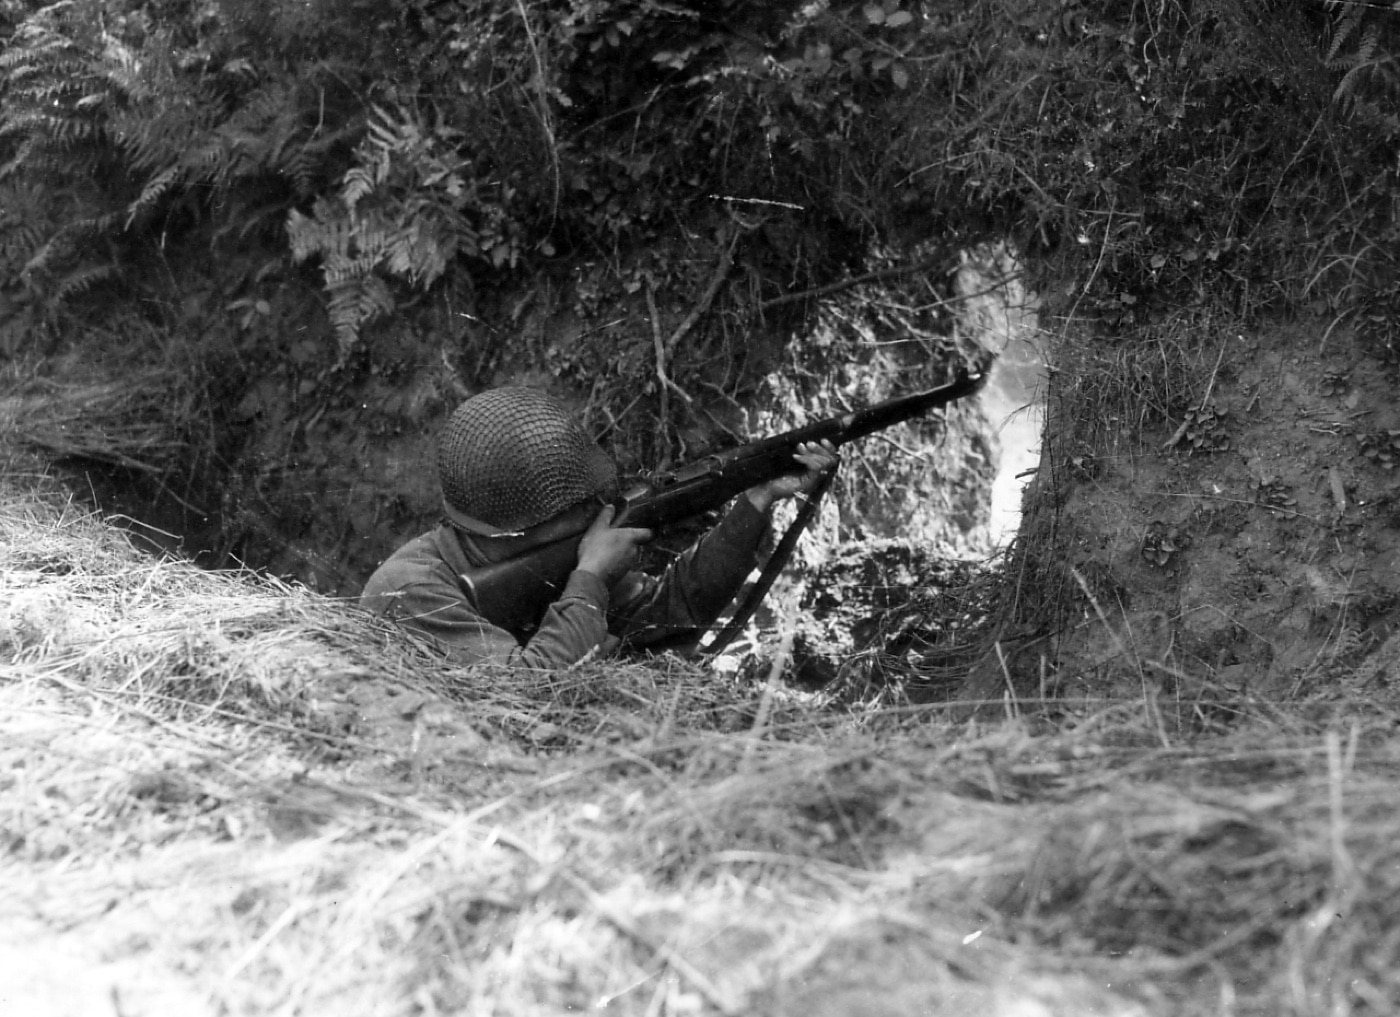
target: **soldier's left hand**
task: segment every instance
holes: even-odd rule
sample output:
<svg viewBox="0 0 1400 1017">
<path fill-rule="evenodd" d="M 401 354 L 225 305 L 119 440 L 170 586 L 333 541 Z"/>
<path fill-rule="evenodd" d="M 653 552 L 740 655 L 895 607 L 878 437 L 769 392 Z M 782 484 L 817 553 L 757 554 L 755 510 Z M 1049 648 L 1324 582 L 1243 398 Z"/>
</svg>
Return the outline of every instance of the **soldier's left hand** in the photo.
<svg viewBox="0 0 1400 1017">
<path fill-rule="evenodd" d="M 808 494 L 815 488 L 823 474 L 839 465 L 839 454 L 829 441 L 801 443 L 794 455 L 794 459 L 806 468 L 805 472 L 782 476 L 750 489 L 746 494 L 755 507 L 766 512 L 775 502 L 801 494 Z"/>
</svg>

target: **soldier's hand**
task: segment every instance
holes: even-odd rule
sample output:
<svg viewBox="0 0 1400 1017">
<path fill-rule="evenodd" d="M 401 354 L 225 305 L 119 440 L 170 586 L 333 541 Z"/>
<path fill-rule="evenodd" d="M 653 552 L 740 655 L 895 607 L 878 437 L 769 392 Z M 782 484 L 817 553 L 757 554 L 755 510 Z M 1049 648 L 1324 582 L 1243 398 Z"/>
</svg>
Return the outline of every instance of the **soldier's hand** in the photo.
<svg viewBox="0 0 1400 1017">
<path fill-rule="evenodd" d="M 612 504 L 603 508 L 583 536 L 579 546 L 577 569 L 597 575 L 609 587 L 633 566 L 637 559 L 639 546 L 652 538 L 652 530 L 632 527 L 613 527 L 612 523 L 616 510 Z"/>
<path fill-rule="evenodd" d="M 796 495 L 809 493 L 815 488 L 823 473 L 839 465 L 839 456 L 834 447 L 829 441 L 800 443 L 794 455 L 795 459 L 806 468 L 806 472 L 779 477 L 750 489 L 746 493 L 753 506 L 764 513 L 776 502 Z"/>
</svg>

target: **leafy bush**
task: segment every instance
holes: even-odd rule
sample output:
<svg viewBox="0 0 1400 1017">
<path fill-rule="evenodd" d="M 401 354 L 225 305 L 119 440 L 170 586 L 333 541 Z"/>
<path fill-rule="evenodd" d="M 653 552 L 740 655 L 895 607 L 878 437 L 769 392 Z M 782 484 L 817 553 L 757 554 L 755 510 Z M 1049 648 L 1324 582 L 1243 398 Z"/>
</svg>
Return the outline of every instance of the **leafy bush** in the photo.
<svg viewBox="0 0 1400 1017">
<path fill-rule="evenodd" d="M 962 249 L 986 238 L 1013 238 L 1050 303 L 1121 329 L 1164 307 L 1211 300 L 1249 311 L 1273 302 L 1313 301 L 1338 313 L 1399 299 L 1394 265 L 1395 18 L 1361 4 L 1226 0 L 1186 3 L 981 0 L 955 5 L 908 0 L 659 2 L 647 0 L 72 0 L 46 6 L 6 0 L 0 145 L 5 185 L 24 189 L 19 234 L 2 255 L 51 309 L 100 282 L 153 288 L 152 252 L 262 250 L 264 263 L 245 285 L 318 261 L 343 357 L 372 318 L 401 305 L 407 290 L 440 287 L 468 295 L 516 274 L 580 267 L 581 307 L 601 307 L 646 290 L 703 308 L 739 332 L 783 308 L 796 323 L 812 303 L 799 297 L 872 268 L 908 266 L 913 252 Z M 715 248 L 731 252 L 711 297 Z"/>
</svg>

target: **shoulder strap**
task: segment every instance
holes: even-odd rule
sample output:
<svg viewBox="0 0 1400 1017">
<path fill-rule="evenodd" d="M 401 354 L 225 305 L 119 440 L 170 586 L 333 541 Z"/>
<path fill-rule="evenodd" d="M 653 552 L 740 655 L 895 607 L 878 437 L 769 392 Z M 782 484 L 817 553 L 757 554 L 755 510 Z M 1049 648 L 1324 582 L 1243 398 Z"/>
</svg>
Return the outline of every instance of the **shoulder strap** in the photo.
<svg viewBox="0 0 1400 1017">
<path fill-rule="evenodd" d="M 825 472 L 800 508 L 794 520 L 764 565 L 759 577 L 751 587 L 725 627 L 715 634 L 708 644 L 700 648 L 700 654 L 707 657 L 717 656 L 727 648 L 748 623 L 791 556 L 801 535 L 814 519 L 821 500 L 829 488 L 835 475 L 833 468 Z"/>
</svg>

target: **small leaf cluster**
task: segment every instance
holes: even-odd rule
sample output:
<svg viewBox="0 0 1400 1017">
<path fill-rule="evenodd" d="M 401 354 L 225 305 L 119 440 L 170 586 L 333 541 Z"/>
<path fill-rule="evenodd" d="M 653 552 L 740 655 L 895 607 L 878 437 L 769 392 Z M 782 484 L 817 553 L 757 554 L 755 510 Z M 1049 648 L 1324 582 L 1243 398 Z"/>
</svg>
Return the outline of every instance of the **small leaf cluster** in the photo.
<svg viewBox="0 0 1400 1017">
<path fill-rule="evenodd" d="M 424 289 L 442 277 L 456 258 L 475 259 L 495 268 L 512 265 L 519 259 L 518 241 L 505 210 L 513 191 L 507 184 L 482 182 L 457 146 L 456 132 L 448 127 L 429 128 L 408 110 L 376 108 L 364 140 L 356 149 L 354 164 L 344 175 L 338 192 L 317 199 L 309 215 L 292 208 L 287 225 L 293 260 L 320 259 L 329 300 L 331 322 L 339 338 L 342 356 L 349 353 L 364 323 L 396 306 L 386 278 L 400 278 Z"/>
<path fill-rule="evenodd" d="M 1225 428 L 1228 412 L 1219 408 L 1212 402 L 1207 402 L 1186 412 L 1184 423 L 1185 427 L 1183 439 L 1189 452 L 1201 452 L 1205 453 L 1226 451 L 1230 449 L 1232 441 Z"/>
<path fill-rule="evenodd" d="M 1319 383 L 1319 391 L 1322 395 L 1330 397 L 1337 397 L 1345 395 L 1350 390 L 1350 370 L 1325 372 Z"/>
<path fill-rule="evenodd" d="M 1358 435 L 1358 444 L 1361 455 L 1372 464 L 1386 470 L 1395 469 L 1400 463 L 1400 430 L 1385 429 Z"/>
<path fill-rule="evenodd" d="M 1081 445 L 1069 456 L 1067 463 L 1070 474 L 1077 481 L 1090 481 L 1095 479 L 1103 472 L 1103 464 L 1101 459 L 1097 456 L 1085 445 Z"/>
<path fill-rule="evenodd" d="M 1191 543 L 1190 534 L 1176 526 L 1160 521 L 1153 521 L 1149 525 L 1140 547 L 1140 554 L 1147 562 L 1162 569 L 1170 564 L 1180 551 L 1187 549 Z"/>
<path fill-rule="evenodd" d="M 1295 508 L 1297 501 L 1290 486 L 1277 479 L 1267 477 L 1251 478 L 1250 487 L 1254 502 L 1271 510 L 1280 511 L 1287 511 Z"/>
</svg>

